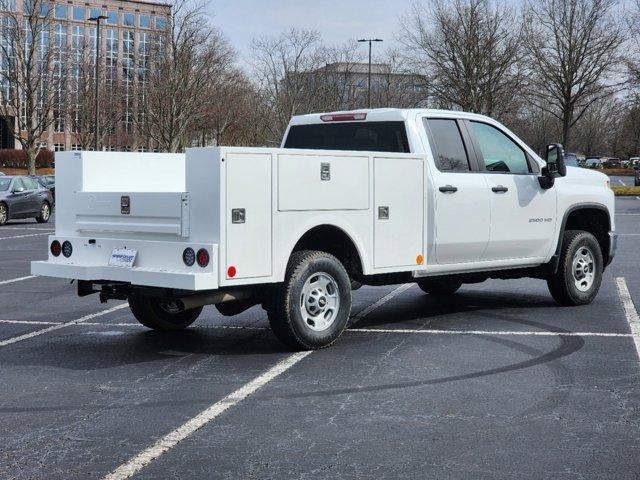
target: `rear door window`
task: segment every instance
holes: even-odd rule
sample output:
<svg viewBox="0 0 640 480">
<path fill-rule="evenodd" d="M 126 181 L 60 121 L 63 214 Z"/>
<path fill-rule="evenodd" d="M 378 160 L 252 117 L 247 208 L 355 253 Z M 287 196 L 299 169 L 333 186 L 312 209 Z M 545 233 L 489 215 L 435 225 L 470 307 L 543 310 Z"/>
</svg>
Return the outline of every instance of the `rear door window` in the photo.
<svg viewBox="0 0 640 480">
<path fill-rule="evenodd" d="M 410 150 L 404 122 L 398 121 L 388 121 L 384 122 L 350 122 L 298 125 L 291 126 L 284 147 L 287 148 L 331 150 L 394 152 L 409 154 Z"/>
<path fill-rule="evenodd" d="M 437 168 L 442 171 L 451 171 L 462 172 L 471 170 L 468 153 L 457 121 L 453 119 L 425 119 L 424 122 L 428 132 L 429 139 Z"/>
</svg>

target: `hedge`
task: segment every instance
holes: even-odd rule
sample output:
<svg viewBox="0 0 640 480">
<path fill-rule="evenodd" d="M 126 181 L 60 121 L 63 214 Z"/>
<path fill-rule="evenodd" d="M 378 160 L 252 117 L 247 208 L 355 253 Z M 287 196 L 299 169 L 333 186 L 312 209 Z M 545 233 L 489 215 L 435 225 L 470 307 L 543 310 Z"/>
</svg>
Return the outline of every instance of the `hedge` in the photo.
<svg viewBox="0 0 640 480">
<path fill-rule="evenodd" d="M 0 149 L 0 166 L 4 167 L 19 168 L 28 168 L 28 163 L 26 151 L 18 149 Z M 50 167 L 51 163 L 53 162 L 54 156 L 53 152 L 45 149 L 41 149 L 36 158 L 36 168 Z"/>
<path fill-rule="evenodd" d="M 640 187 L 630 186 L 613 186 L 611 187 L 616 196 L 640 196 Z"/>
</svg>

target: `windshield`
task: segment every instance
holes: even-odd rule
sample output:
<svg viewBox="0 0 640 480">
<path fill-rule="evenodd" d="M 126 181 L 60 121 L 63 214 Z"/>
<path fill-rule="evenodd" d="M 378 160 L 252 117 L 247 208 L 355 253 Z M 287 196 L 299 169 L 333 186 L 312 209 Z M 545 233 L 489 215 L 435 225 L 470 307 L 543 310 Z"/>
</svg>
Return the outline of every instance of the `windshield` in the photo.
<svg viewBox="0 0 640 480">
<path fill-rule="evenodd" d="M 353 122 L 295 125 L 291 127 L 285 142 L 284 148 L 334 150 L 396 152 L 405 153 L 410 152 L 404 121 L 382 121 L 380 122 Z"/>
<path fill-rule="evenodd" d="M 44 186 L 47 186 L 52 184 L 56 181 L 55 180 L 53 176 L 43 176 L 39 178 L 39 182 Z"/>
<path fill-rule="evenodd" d="M 1 177 L 0 178 L 0 191 L 7 191 L 11 183 L 11 178 Z"/>
</svg>

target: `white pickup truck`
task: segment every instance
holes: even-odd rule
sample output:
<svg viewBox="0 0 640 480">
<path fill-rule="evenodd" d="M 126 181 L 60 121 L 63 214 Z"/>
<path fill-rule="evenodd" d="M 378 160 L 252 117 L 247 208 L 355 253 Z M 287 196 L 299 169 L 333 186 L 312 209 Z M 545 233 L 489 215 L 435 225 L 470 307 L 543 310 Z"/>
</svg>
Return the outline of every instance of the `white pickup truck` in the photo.
<svg viewBox="0 0 640 480">
<path fill-rule="evenodd" d="M 307 115 L 292 118 L 280 148 L 193 148 L 182 154 L 67 152 L 56 154 L 57 212 L 55 235 L 49 236 L 49 260 L 32 262 L 32 274 L 77 280 L 79 296 L 99 293 L 101 301 L 126 298 L 136 319 L 152 329 L 171 330 L 186 328 L 196 320 L 205 305 L 214 304 L 223 315 L 235 315 L 259 303 L 265 308 L 275 336 L 293 349 L 313 349 L 327 346 L 338 338 L 349 320 L 352 289 L 362 284 L 377 285 L 413 282 L 430 295 L 452 295 L 464 283 L 478 283 L 487 279 L 528 277 L 546 280 L 553 299 L 564 306 L 591 303 L 598 291 L 604 269 L 615 256 L 614 198 L 605 175 L 585 169 L 565 167 L 561 145 L 549 145 L 545 161 L 501 124 L 484 116 L 451 111 L 380 109 Z"/>
</svg>

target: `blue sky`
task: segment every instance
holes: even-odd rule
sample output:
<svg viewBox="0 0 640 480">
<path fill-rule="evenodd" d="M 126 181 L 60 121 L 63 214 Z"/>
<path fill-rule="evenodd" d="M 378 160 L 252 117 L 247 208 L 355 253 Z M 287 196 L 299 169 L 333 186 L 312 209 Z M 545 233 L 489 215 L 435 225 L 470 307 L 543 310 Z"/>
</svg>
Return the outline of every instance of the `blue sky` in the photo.
<svg viewBox="0 0 640 480">
<path fill-rule="evenodd" d="M 211 0 L 208 9 L 214 24 L 220 28 L 239 53 L 243 64 L 250 54 L 250 43 L 252 38 L 265 35 L 276 35 L 293 27 L 318 30 L 327 43 L 341 43 L 352 39 L 369 36 L 382 38 L 387 42 L 385 47 L 389 47 L 393 42 L 393 33 L 397 29 L 400 16 L 410 10 L 413 0 Z"/>
</svg>

